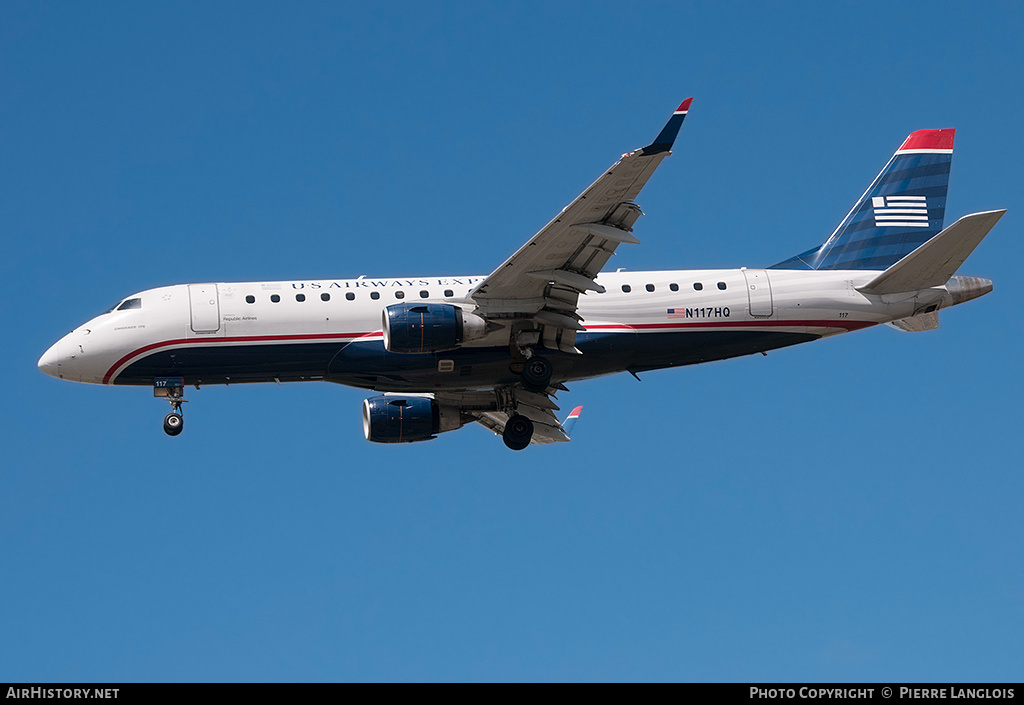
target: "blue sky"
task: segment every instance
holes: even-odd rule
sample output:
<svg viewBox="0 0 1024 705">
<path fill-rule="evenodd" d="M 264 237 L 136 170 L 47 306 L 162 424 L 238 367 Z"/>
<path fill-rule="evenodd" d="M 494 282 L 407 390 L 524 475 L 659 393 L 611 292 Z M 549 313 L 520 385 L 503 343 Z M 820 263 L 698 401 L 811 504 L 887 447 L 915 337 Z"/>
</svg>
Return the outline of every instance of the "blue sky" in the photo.
<svg viewBox="0 0 1024 705">
<path fill-rule="evenodd" d="M 1019 680 L 1024 653 L 1024 485 L 1017 442 L 1021 431 L 1020 241 L 1024 9 L 1019 3 L 490 3 L 242 3 L 7 3 L 0 5 L 0 224 L 8 380 L 0 421 L 0 681 L 405 680 L 765 680 L 940 681 Z M 361 439 L 359 390 L 321 384 L 213 387 L 190 393 L 185 433 L 173 440 L 160 430 L 166 407 L 146 390 L 59 383 L 34 369 L 39 355 L 64 333 L 132 292 L 171 283 L 489 273 L 624 152 L 650 142 L 682 97 L 695 101 L 674 152 L 641 194 L 640 247 L 621 248 L 612 265 L 632 269 L 764 266 L 823 241 L 907 134 L 921 128 L 958 128 L 946 222 L 979 209 L 1010 209 L 960 272 L 994 279 L 995 293 L 943 313 L 940 330 L 915 335 L 877 328 L 761 356 L 633 377 L 624 375 L 574 384 L 562 407 L 585 406 L 573 443 L 512 453 L 483 428 L 470 427 L 424 444 L 379 447 Z"/>
</svg>

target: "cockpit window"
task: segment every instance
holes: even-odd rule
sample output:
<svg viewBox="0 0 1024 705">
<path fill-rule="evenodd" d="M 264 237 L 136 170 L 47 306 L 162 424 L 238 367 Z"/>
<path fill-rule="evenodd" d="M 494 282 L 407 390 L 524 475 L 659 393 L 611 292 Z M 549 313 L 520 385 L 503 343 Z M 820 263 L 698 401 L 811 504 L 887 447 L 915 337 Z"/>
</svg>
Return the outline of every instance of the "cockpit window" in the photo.
<svg viewBox="0 0 1024 705">
<path fill-rule="evenodd" d="M 117 310 L 120 311 L 134 309 L 142 309 L 142 303 L 141 298 L 132 298 L 127 300 L 126 300 L 117 307 Z"/>
</svg>

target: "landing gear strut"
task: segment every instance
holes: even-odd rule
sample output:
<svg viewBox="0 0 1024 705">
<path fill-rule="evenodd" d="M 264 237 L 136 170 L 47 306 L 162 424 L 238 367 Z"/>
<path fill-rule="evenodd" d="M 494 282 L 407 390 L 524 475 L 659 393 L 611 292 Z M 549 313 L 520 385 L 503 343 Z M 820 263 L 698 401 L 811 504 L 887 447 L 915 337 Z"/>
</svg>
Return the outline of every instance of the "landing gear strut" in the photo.
<svg viewBox="0 0 1024 705">
<path fill-rule="evenodd" d="M 520 376 L 522 386 L 528 391 L 538 393 L 544 392 L 549 385 L 553 372 L 553 366 L 549 360 L 536 354 L 536 347 L 540 341 L 540 330 L 520 326 L 510 337 L 509 350 L 512 361 L 509 371 Z"/>
<path fill-rule="evenodd" d="M 180 378 L 156 378 L 154 389 L 154 396 L 166 398 L 171 405 L 171 413 L 164 417 L 163 430 L 170 436 L 177 436 L 183 431 L 183 417 L 180 406 L 188 401 L 183 398 L 183 390 L 184 380 Z"/>
<path fill-rule="evenodd" d="M 528 417 L 518 414 L 509 417 L 503 433 L 503 439 L 507 447 L 513 450 L 521 450 L 526 448 L 530 443 L 534 429 L 533 423 Z"/>
</svg>

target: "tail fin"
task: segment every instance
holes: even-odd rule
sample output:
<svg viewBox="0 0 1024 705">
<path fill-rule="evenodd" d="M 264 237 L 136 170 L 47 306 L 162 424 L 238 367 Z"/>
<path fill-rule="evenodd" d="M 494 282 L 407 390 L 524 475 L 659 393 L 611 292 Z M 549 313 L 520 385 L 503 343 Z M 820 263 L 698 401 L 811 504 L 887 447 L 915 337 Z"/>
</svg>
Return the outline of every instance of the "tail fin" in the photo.
<svg viewBox="0 0 1024 705">
<path fill-rule="evenodd" d="M 827 241 L 822 245 L 772 266 L 776 269 L 855 270 L 884 270 L 942 231 L 955 129 L 932 129 L 913 132 L 903 143 Z"/>
</svg>

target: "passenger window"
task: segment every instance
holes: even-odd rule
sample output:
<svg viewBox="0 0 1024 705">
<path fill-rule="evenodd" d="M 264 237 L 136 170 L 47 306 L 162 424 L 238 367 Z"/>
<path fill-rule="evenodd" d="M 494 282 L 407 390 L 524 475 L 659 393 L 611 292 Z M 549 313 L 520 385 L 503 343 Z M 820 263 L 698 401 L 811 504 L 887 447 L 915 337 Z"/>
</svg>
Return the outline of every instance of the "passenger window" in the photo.
<svg viewBox="0 0 1024 705">
<path fill-rule="evenodd" d="M 646 288 L 646 291 L 650 292 L 654 292 L 656 287 L 652 284 L 647 284 L 645 288 Z"/>
<path fill-rule="evenodd" d="M 248 295 L 245 297 L 245 301 L 249 304 L 254 304 L 255 302 L 255 297 L 252 295 Z"/>
<path fill-rule="evenodd" d="M 622 285 L 621 290 L 626 293 L 629 293 L 631 290 L 631 286 L 629 285 Z"/>
<path fill-rule="evenodd" d="M 445 289 L 444 292 L 444 296 L 447 297 L 452 297 L 455 295 L 454 294 L 453 290 L 449 289 Z"/>
<path fill-rule="evenodd" d="M 669 287 L 671 291 L 676 292 L 680 289 L 677 283 L 670 283 Z"/>
<path fill-rule="evenodd" d="M 331 298 L 329 293 L 322 293 L 320 297 L 322 301 L 326 302 L 330 300 L 330 298 Z"/>
<path fill-rule="evenodd" d="M 270 298 L 273 303 L 279 303 L 280 301 L 280 296 L 277 294 L 273 294 Z"/>
<path fill-rule="evenodd" d="M 295 296 L 297 302 L 304 302 L 306 298 L 304 294 L 300 293 Z"/>
<path fill-rule="evenodd" d="M 349 293 L 346 293 L 345 298 L 350 301 L 354 300 L 355 298 L 355 294 L 351 292 L 347 292 Z"/>
<path fill-rule="evenodd" d="M 426 290 L 420 290 L 419 294 L 421 298 L 428 298 L 430 293 Z"/>
<path fill-rule="evenodd" d="M 378 300 L 380 297 L 380 293 L 375 291 L 374 291 L 370 293 L 370 298 L 373 300 Z"/>
<path fill-rule="evenodd" d="M 141 298 L 133 298 L 127 300 L 120 304 L 116 309 L 120 311 L 134 309 L 142 309 L 142 303 Z"/>
<path fill-rule="evenodd" d="M 727 286 L 725 282 L 718 282 L 717 286 L 719 290 L 724 290 L 728 287 Z"/>
<path fill-rule="evenodd" d="M 396 299 L 404 299 L 405 295 L 403 291 L 396 291 L 395 294 Z"/>
<path fill-rule="evenodd" d="M 703 284 L 699 282 L 695 282 L 693 285 L 694 290 L 699 291 L 703 290 Z"/>
</svg>

